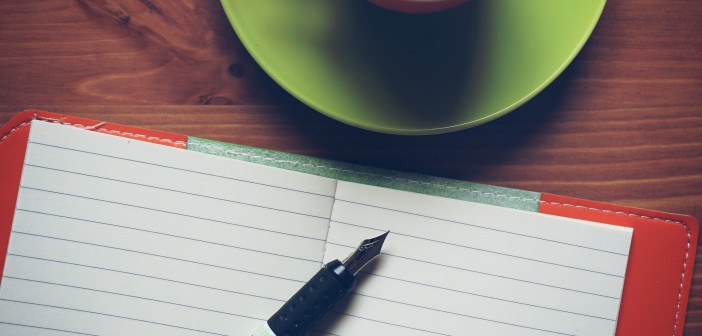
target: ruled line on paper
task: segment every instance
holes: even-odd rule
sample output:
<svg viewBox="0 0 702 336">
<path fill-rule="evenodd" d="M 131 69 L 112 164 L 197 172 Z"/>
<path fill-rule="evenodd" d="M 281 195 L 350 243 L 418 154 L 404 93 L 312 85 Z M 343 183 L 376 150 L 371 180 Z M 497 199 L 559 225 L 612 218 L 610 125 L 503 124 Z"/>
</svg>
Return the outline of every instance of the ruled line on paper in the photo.
<svg viewBox="0 0 702 336">
<path fill-rule="evenodd" d="M 313 329 L 309 332 L 313 333 L 311 332 L 315 333 L 310 335 L 319 334 L 325 335 L 338 336 L 343 336 L 341 335 L 335 334 L 320 330 L 316 329 Z"/>
<path fill-rule="evenodd" d="M 457 293 L 480 297 L 517 304 L 571 314 L 612 321 L 616 319 L 599 316 L 586 314 L 528 303 L 480 294 L 447 287 L 438 286 L 411 280 L 393 277 L 383 274 L 360 271 L 364 276 L 379 277 L 412 284 L 427 287 L 449 291 Z M 457 269 L 462 271 L 473 272 L 496 277 L 497 278 L 521 282 L 568 291 L 610 299 L 615 301 L 620 299 L 620 297 L 613 297 L 595 293 L 582 291 L 575 289 L 561 287 L 519 279 L 481 272 L 449 265 L 414 259 L 385 253 L 380 254 L 384 256 L 407 259 L 419 262 L 426 263 L 438 266 Z M 352 249 L 353 247 L 328 241 L 328 244 L 345 247 Z M 354 294 L 363 296 L 364 294 L 354 292 Z"/>
<path fill-rule="evenodd" d="M 183 304 L 151 298 L 138 296 L 122 293 L 108 291 L 95 288 L 91 288 L 59 283 L 30 279 L 16 277 L 10 275 L 3 278 L 21 281 L 39 283 L 49 285 L 65 287 L 87 291 L 99 292 L 105 294 L 113 295 L 142 300 L 178 306 L 193 309 L 222 314 L 235 316 L 263 321 L 264 319 L 256 317 L 221 311 L 200 307 Z"/>
<path fill-rule="evenodd" d="M 578 229 L 577 224 L 563 227 L 554 226 L 560 218 L 541 214 L 543 222 L 548 220 L 551 226 L 547 231 L 538 223 L 534 213 L 517 214 L 516 210 L 512 210 L 512 216 L 525 217 L 518 222 L 508 216 L 510 212 L 494 207 L 471 204 L 465 215 L 451 214 L 457 212 L 445 205 L 442 217 L 417 214 L 422 209 L 419 205 L 410 209 L 398 209 L 355 202 L 337 201 L 333 211 L 343 213 L 351 211 L 360 215 L 353 219 L 332 218 L 333 225 L 337 224 L 384 231 L 388 230 L 398 233 L 394 236 L 410 238 L 414 242 L 423 241 L 433 248 L 439 246 L 434 243 L 530 261 L 553 264 L 585 271 L 620 277 L 625 273 L 622 265 L 626 263 L 627 255 L 609 250 L 592 248 L 593 239 L 587 238 L 596 233 L 591 226 L 581 226 L 584 230 Z M 471 222 L 472 216 L 480 215 L 483 220 L 496 226 L 525 230 L 525 227 L 541 234 L 537 238 L 503 230 L 498 231 L 488 230 L 465 224 Z M 616 243 L 610 245 L 619 250 L 629 251 L 620 247 L 618 241 L 628 245 L 626 237 L 621 235 L 621 231 L 616 230 L 611 233 Z M 568 236 L 568 240 L 582 242 L 576 245 L 557 238 L 574 227 L 582 232 L 572 232 L 583 237 Z M 491 212 L 504 217 L 498 220 L 488 218 Z M 525 249 L 521 247 L 527 244 L 539 249 Z M 588 259 L 600 259 L 600 263 L 591 263 Z M 543 238 L 550 234 L 556 238 Z M 426 231 L 423 226 L 432 227 Z M 481 237 L 481 239 L 471 239 L 471 237 Z M 460 221 L 450 216 L 463 219 Z M 381 230 L 377 225 L 383 225 Z"/>
<path fill-rule="evenodd" d="M 152 199 L 159 205 L 159 209 L 182 214 L 196 214 L 209 219 L 223 219 L 219 217 L 212 218 L 196 208 L 186 208 L 189 204 L 175 198 L 180 207 L 167 207 L 163 201 L 181 195 L 190 195 L 194 197 L 181 198 L 190 202 L 207 202 L 195 197 L 201 197 L 221 202 L 209 206 L 219 214 L 229 207 L 227 203 L 238 206 L 231 211 L 249 211 L 238 205 L 260 207 L 260 214 L 268 208 L 326 220 L 331 209 L 335 184 L 334 180 L 216 157 L 174 149 L 172 151 L 145 143 L 112 141 L 112 136 L 93 137 L 104 141 L 104 148 L 96 147 L 84 141 L 60 138 L 49 133 L 43 133 L 31 140 L 27 153 L 36 152 L 43 154 L 27 156 L 27 169 L 47 169 L 37 167 L 48 167 L 55 172 L 55 178 L 66 180 L 78 180 L 71 174 L 79 174 L 97 179 L 84 181 L 104 189 L 120 187 L 122 192 L 115 195 L 71 186 L 51 190 L 105 200 L 104 194 L 125 205 L 134 204 L 140 193 L 154 191 Z M 42 179 L 35 183 L 34 178 L 22 185 L 42 189 L 49 181 Z M 306 237 L 305 230 L 284 230 Z M 310 238 L 324 239 L 327 223 L 324 231 Z M 88 160 L 89 164 L 74 164 L 80 160 Z M 149 189 L 127 188 L 126 184 Z M 275 230 L 277 225 L 262 226 Z M 249 226 L 259 226 L 254 222 L 247 222 Z M 310 206 L 316 203 L 327 204 L 323 206 Z M 67 175 L 58 175 L 62 171 Z"/>
<path fill-rule="evenodd" d="M 325 219 L 326 217 L 317 215 L 293 211 L 272 207 L 256 204 L 243 202 L 211 196 L 184 191 L 144 184 L 125 180 L 121 180 L 78 172 L 70 171 L 36 165 L 30 164 L 25 164 L 25 167 L 31 167 L 50 170 L 63 173 L 79 175 L 83 177 L 100 179 L 125 184 L 129 184 L 140 187 L 157 189 L 168 192 L 184 194 L 199 197 L 208 198 L 214 200 L 240 204 L 246 206 L 261 208 L 266 210 L 279 211 L 299 215 Z M 87 184 L 90 181 L 86 181 Z M 71 196 L 77 196 L 76 194 Z"/>
<path fill-rule="evenodd" d="M 319 252 L 311 252 L 287 251 L 285 246 L 308 248 L 307 240 L 286 233 L 276 234 L 269 233 L 252 235 L 253 232 L 229 229 L 219 232 L 202 226 L 209 231 L 201 231 L 196 228 L 202 223 L 185 221 L 180 225 L 173 225 L 172 219 L 164 221 L 162 217 L 149 217 L 137 216 L 133 218 L 122 218 L 120 213 L 129 211 L 118 207 L 113 210 L 114 217 L 104 219 L 88 211 L 69 211 L 65 208 L 71 204 L 79 205 L 79 209 L 96 209 L 95 203 L 65 202 L 53 197 L 46 199 L 45 194 L 33 192 L 23 194 L 35 201 L 26 205 L 36 208 L 36 201 L 53 203 L 52 210 L 36 211 L 29 209 L 24 209 L 16 212 L 16 217 L 23 220 L 18 223 L 15 230 L 27 233 L 42 233 L 46 236 L 96 243 L 103 246 L 118 247 L 141 252 L 149 252 L 155 255 L 172 256 L 198 261 L 209 257 L 202 252 L 210 251 L 234 257 L 250 258 L 254 256 L 267 256 L 266 260 L 258 258 L 260 267 L 246 267 L 245 270 L 268 269 L 264 266 L 270 263 L 283 263 L 285 259 L 296 261 L 293 265 L 307 264 L 306 268 L 315 270 L 319 265 Z M 178 251 L 184 248 L 191 248 L 196 250 L 199 257 L 191 256 Z M 285 245 L 267 244 L 265 240 L 276 241 L 285 240 Z M 167 246 L 181 246 L 171 253 Z M 142 241 L 152 243 L 140 245 L 129 241 Z M 216 265 L 231 265 L 222 261 Z M 117 240 L 108 237 L 122 236 Z M 278 276 L 285 273 L 275 272 Z M 246 237 L 251 237 L 247 242 Z"/>
<path fill-rule="evenodd" d="M 50 329 L 70 331 L 72 326 L 82 326 L 75 332 L 111 336 L 137 328 L 153 335 L 194 335 L 202 333 L 221 335 L 247 334 L 262 320 L 251 317 L 266 315 L 319 269 L 336 186 L 335 180 L 111 136 L 33 120 L 27 150 L 0 297 L 0 315 L 14 317 L 4 322 Z"/>
<path fill-rule="evenodd" d="M 575 244 L 571 243 L 537 236 L 523 234 L 523 233 L 509 231 L 497 229 L 493 227 L 471 223 L 452 220 L 423 214 L 411 211 L 406 211 L 378 206 L 355 201 L 336 198 L 335 202 L 345 202 L 367 207 L 369 207 L 416 216 L 433 220 L 437 220 L 449 223 L 468 226 L 513 235 L 515 235 L 527 238 L 540 240 L 582 248 L 628 257 L 628 254 L 600 249 L 593 247 Z M 375 228 L 345 222 L 337 222 L 337 223 L 373 229 Z M 397 235 L 404 235 L 415 238 L 424 239 L 429 239 L 396 232 L 393 233 Z M 378 231 L 383 231 L 379 229 L 374 229 Z"/>
<path fill-rule="evenodd" d="M 124 203 L 108 200 L 77 195 L 49 190 L 25 186 L 20 186 L 20 188 L 55 194 L 63 196 L 86 199 L 87 200 L 109 203 L 121 206 L 135 208 L 168 214 L 191 218 L 195 220 L 199 220 L 235 226 L 284 235 L 294 237 L 305 238 L 318 241 L 325 241 L 322 239 L 302 235 L 298 235 L 286 232 L 272 230 L 264 228 L 259 228 L 254 226 L 231 222 L 197 216 L 191 215 L 186 213 L 182 213 L 164 210 L 143 206 Z"/>
<path fill-rule="evenodd" d="M 301 283 L 306 282 L 306 279 L 295 279 L 248 271 L 240 269 L 206 263 L 169 256 L 161 255 L 140 251 L 92 243 L 62 238 L 17 231 L 12 231 L 12 234 L 32 236 L 41 238 L 57 240 L 68 243 L 83 244 L 102 248 L 118 250 L 136 254 L 140 254 L 173 260 L 205 266 L 224 269 L 239 272 L 274 278 L 282 280 L 291 281 Z"/>
<path fill-rule="evenodd" d="M 136 274 L 109 269 L 102 269 L 113 272 L 126 273 L 132 275 L 147 277 L 165 281 L 177 282 L 183 284 L 221 291 L 244 295 L 255 296 L 251 294 L 232 291 L 224 289 L 216 288 L 205 286 L 166 279 L 152 277 L 140 274 Z M 6 275 L 7 278 L 20 280 L 41 282 L 50 284 L 73 287 L 82 289 L 100 291 L 99 289 L 93 289 L 53 283 L 36 280 L 19 278 L 10 275 Z M 411 304 L 395 301 L 354 292 L 352 292 L 351 295 L 358 295 L 373 298 L 373 299 L 387 301 L 405 305 L 411 305 Z M 549 309 L 572 314 L 580 315 L 597 318 L 606 319 L 606 318 L 596 316 L 592 316 L 545 307 L 534 306 L 538 308 Z M 265 297 L 257 296 L 258 297 L 280 302 L 285 302 L 284 300 Z M 42 260 L 61 263 L 65 263 L 64 262 L 53 260 L 42 259 Z M 423 286 L 436 287 L 428 284 L 415 283 Z M 11 254 L 11 256 L 34 258 L 32 257 L 24 256 Z M 436 309 L 414 305 L 419 308 L 431 309 L 436 310 Z M 480 295 L 478 294 L 463 292 L 463 294 L 474 295 Z M 452 291 L 456 290 L 437 287 L 438 288 Z M 129 296 L 131 296 L 127 294 L 112 293 L 115 294 Z M 512 303 L 529 305 L 529 304 L 517 302 Z M 194 308 L 207 310 L 206 308 L 192 307 Z M 93 266 L 79 265 L 77 266 L 89 267 Z M 408 281 L 401 279 L 394 279 L 400 281 Z M 172 303 L 158 300 L 153 300 L 161 302 Z M 491 298 L 498 300 L 504 300 L 499 298 Z M 383 276 L 381 275 L 370 274 L 374 276 Z M 248 316 L 239 315 L 239 316 L 248 317 Z M 142 298 L 149 300 L 148 298 Z"/>
<path fill-rule="evenodd" d="M 243 292 L 209 286 L 188 282 L 142 274 L 107 268 L 82 264 L 50 259 L 18 254 L 9 253 L 8 256 L 13 257 L 32 259 L 48 262 L 63 264 L 88 268 L 133 276 L 142 277 L 166 282 L 170 282 L 185 285 L 223 292 L 248 296 L 279 302 L 285 302 L 285 300 L 281 299 L 264 296 Z"/>
<path fill-rule="evenodd" d="M 474 296 L 517 304 L 560 312 L 606 320 L 615 321 L 614 319 L 599 316 L 586 314 L 549 307 L 536 305 L 528 303 L 510 300 L 502 298 L 464 291 L 451 288 L 438 286 L 414 281 L 391 277 L 374 273 L 361 272 L 364 276 L 381 277 L 397 281 L 405 282 L 447 291 Z M 367 296 L 364 293 L 352 292 L 353 295 Z M 599 294 L 585 293 L 586 294 L 598 295 Z M 382 298 L 376 298 L 382 300 Z M 617 299 L 616 297 L 611 299 Z"/>
<path fill-rule="evenodd" d="M 622 275 L 613 274 L 567 265 L 551 262 L 544 260 L 533 259 L 511 254 L 468 246 L 439 240 L 426 238 L 394 231 L 393 234 L 399 236 L 404 236 L 409 238 L 428 241 L 432 243 L 449 245 L 462 248 L 499 255 L 504 257 L 513 258 L 536 262 L 556 266 L 562 267 L 609 276 L 623 278 Z M 386 231 L 381 229 L 374 229 L 370 227 L 339 221 L 331 221 L 335 224 L 352 226 L 370 229 L 383 232 Z M 345 245 L 327 241 L 328 244 L 335 244 L 340 246 L 353 247 Z"/>
<path fill-rule="evenodd" d="M 464 271 L 514 281 L 522 282 L 535 285 L 584 294 L 610 299 L 617 300 L 621 298 L 619 297 L 609 296 L 601 294 L 583 291 L 566 287 L 562 287 L 515 278 L 464 268 L 456 266 L 438 263 L 417 259 L 406 257 L 385 253 L 380 253 L 380 255 L 397 258 L 405 259 L 422 263 Z M 386 275 L 375 273 L 370 273 L 363 271 L 360 272 L 373 276 L 383 277 L 391 279 L 419 284 L 423 284 L 420 282 L 415 282 L 404 279 L 390 277 Z M 458 290 L 444 287 L 427 285 L 432 287 L 449 290 L 460 292 L 462 292 Z M 330 242 L 329 243 L 330 245 L 341 246 L 341 247 L 352 248 L 351 246 Z"/>
<path fill-rule="evenodd" d="M 336 311 L 333 311 L 332 314 L 342 315 L 343 316 L 372 322 L 386 325 L 399 328 L 400 330 L 407 329 L 433 334 L 434 335 L 451 336 L 453 335 L 446 334 L 431 330 L 416 328 L 410 326 L 397 324 L 395 323 L 359 316 L 347 313 L 340 312 Z"/>
<path fill-rule="evenodd" d="M 352 250 L 357 240 L 387 230 L 391 232 L 377 261 L 378 265 L 364 272 L 364 280 L 349 298 L 350 304 L 344 312 L 360 318 L 368 318 L 399 326 L 393 332 L 401 333 L 401 328 L 409 327 L 444 335 L 457 335 L 467 328 L 477 333 L 488 332 L 498 335 L 522 334 L 587 335 L 600 335 L 614 332 L 624 273 L 631 230 L 518 211 L 508 214 L 504 209 L 451 200 L 439 200 L 430 196 L 339 181 L 326 249 L 325 260 Z M 348 336 L 362 335 L 363 331 L 357 324 L 343 323 L 324 330 Z M 569 231 L 578 234 L 562 241 Z M 487 229 L 496 222 L 498 230 Z M 591 242 L 600 237 L 605 241 Z"/>
<path fill-rule="evenodd" d="M 223 334 L 211 332 L 184 327 L 140 319 L 123 316 L 108 314 L 100 312 L 91 311 L 59 306 L 49 305 L 39 303 L 23 301 L 0 298 L 0 301 L 10 302 L 36 306 L 66 310 L 69 310 L 77 312 L 97 315 L 101 315 L 121 319 L 130 320 L 152 324 L 161 325 L 167 327 L 186 330 L 201 333 L 214 335 L 227 336 L 226 334 Z"/>
<path fill-rule="evenodd" d="M 91 272 L 85 272 L 85 267 L 45 261 L 31 258 L 37 261 L 28 264 L 24 269 L 16 269 L 15 273 L 6 275 L 3 281 L 5 286 L 13 290 L 5 298 L 14 300 L 27 301 L 123 316 L 211 331 L 218 331 L 208 327 L 203 329 L 177 316 L 192 316 L 196 313 L 208 319 L 230 320 L 228 316 L 259 320 L 283 301 L 279 298 L 265 298 L 266 305 L 258 296 L 243 294 L 249 298 L 245 300 L 237 299 L 243 295 L 238 292 L 220 288 L 213 289 L 209 287 L 193 285 L 117 272 L 91 268 Z M 160 311 L 163 313 L 152 316 L 143 313 L 145 307 L 149 311 Z M 47 294 L 52 297 L 36 300 Z M 170 307 L 181 309 L 175 313 Z M 84 274 L 78 278 L 73 274 Z M 233 288 L 240 287 L 235 283 Z M 17 283 L 24 284 L 20 288 Z M 55 279 L 51 274 L 58 275 Z M 0 316 L 4 315 L 0 309 Z"/>
<path fill-rule="evenodd" d="M 454 313 L 454 312 L 430 308 L 387 300 L 383 300 L 386 301 L 396 303 L 423 309 L 431 310 L 452 315 L 457 315 L 461 317 L 480 320 L 492 323 L 505 325 L 522 329 L 526 329 L 558 335 L 572 336 L 576 336 L 576 335 L 549 330 L 536 328 L 527 326 L 510 323 L 501 321 L 493 320 L 472 316 Z M 404 329 L 411 329 L 426 332 L 433 334 L 451 336 L 450 334 L 445 334 L 437 331 L 418 328 L 415 328 L 410 326 L 397 324 L 376 319 L 354 315 L 337 311 L 333 313 L 359 319 L 361 319 L 393 326 Z"/>
<path fill-rule="evenodd" d="M 482 269 L 473 263 L 467 262 L 455 263 L 461 260 L 451 257 L 444 252 L 445 258 L 423 258 L 414 251 L 411 256 L 407 253 L 402 253 L 397 249 L 390 249 L 380 254 L 385 258 L 391 258 L 403 259 L 415 263 L 412 267 L 420 268 L 422 264 L 429 265 L 487 276 L 499 279 L 505 279 L 518 282 L 574 292 L 610 299 L 617 301 L 621 296 L 621 291 L 612 293 L 599 290 L 597 286 L 582 287 L 578 286 L 570 286 L 568 282 L 562 283 L 551 281 L 539 281 L 539 277 L 534 277 L 527 273 L 523 273 L 522 276 L 506 273 L 510 270 L 497 267 L 491 270 Z M 566 268 L 566 270 L 571 270 L 569 277 L 581 277 L 588 274 L 595 278 L 607 280 L 602 284 L 612 284 L 621 283 L 623 277 L 576 269 Z M 344 247 L 345 253 L 350 253 L 354 247 L 348 244 L 352 242 L 348 240 L 340 244 L 338 232 L 327 242 L 328 246 Z M 363 229 L 353 225 L 348 227 L 363 233 L 353 233 L 352 235 L 357 237 L 376 234 L 377 230 Z M 400 234 L 393 237 L 396 242 L 402 246 L 417 246 L 413 238 L 404 238 L 399 242 L 397 237 L 404 237 Z M 383 273 L 377 275 L 397 275 L 401 268 L 386 272 L 383 268 L 379 268 L 377 272 Z M 552 269 L 560 267 L 547 263 L 543 266 Z M 332 225 L 338 227 L 343 224 L 332 220 Z M 429 242 L 427 246 L 432 246 L 436 242 Z M 461 253 L 460 248 L 456 248 L 456 253 Z M 509 257 L 500 257 L 509 261 Z M 475 257 L 484 258 L 484 256 L 478 255 Z M 406 252 L 413 250 L 401 249 Z M 350 231 L 344 230 L 347 235 Z M 384 232 L 387 228 L 379 230 Z M 395 261 L 390 263 L 394 265 Z"/>
<path fill-rule="evenodd" d="M 17 211 L 29 212 L 42 215 L 62 218 L 84 223 L 89 223 L 93 225 L 101 225 L 128 230 L 138 231 L 140 232 L 166 236 L 196 242 L 220 246 L 252 252 L 293 259 L 311 262 L 315 264 L 319 264 L 318 260 L 303 258 L 290 255 L 286 255 L 260 250 L 253 249 L 205 240 L 162 232 L 153 231 L 149 230 L 114 224 L 93 220 L 79 218 L 59 215 L 50 213 L 18 208 Z M 300 237 L 298 236 L 285 233 L 279 233 L 287 236 Z"/>
<path fill-rule="evenodd" d="M 51 331 L 55 331 L 63 333 L 78 335 L 94 336 L 98 336 L 100 335 L 84 333 L 75 331 L 64 330 L 60 329 L 43 327 L 39 326 L 22 324 L 0 321 L 0 324 L 29 328 L 45 330 Z"/>
<path fill-rule="evenodd" d="M 333 198 L 333 196 L 294 188 L 289 188 L 278 185 L 258 182 L 249 179 L 237 178 L 216 174 L 173 166 L 171 165 L 158 164 L 153 162 L 133 159 L 101 153 L 88 151 L 51 144 L 31 141 L 27 143 L 42 146 L 44 146 L 91 155 L 100 156 L 113 159 L 121 160 L 164 168 L 196 174 L 214 177 L 224 179 L 237 181 L 269 187 L 320 196 L 327 198 Z"/>
<path fill-rule="evenodd" d="M 403 259 L 415 262 L 432 265 L 455 270 L 468 272 L 503 279 L 551 288 L 600 297 L 615 300 L 621 299 L 621 296 L 614 296 L 572 288 L 554 285 L 507 276 L 495 273 L 486 272 L 475 269 L 472 269 L 444 263 L 434 262 L 390 253 L 382 252 L 379 254 L 385 257 Z M 355 248 L 353 246 L 330 241 L 326 243 L 329 245 L 342 247 L 351 250 Z M 406 279 L 400 279 L 389 277 L 386 274 L 368 273 L 362 270 L 361 273 L 366 273 L 373 276 L 378 276 L 400 280 L 407 281 Z M 439 289 L 444 287 L 435 286 Z"/>
</svg>

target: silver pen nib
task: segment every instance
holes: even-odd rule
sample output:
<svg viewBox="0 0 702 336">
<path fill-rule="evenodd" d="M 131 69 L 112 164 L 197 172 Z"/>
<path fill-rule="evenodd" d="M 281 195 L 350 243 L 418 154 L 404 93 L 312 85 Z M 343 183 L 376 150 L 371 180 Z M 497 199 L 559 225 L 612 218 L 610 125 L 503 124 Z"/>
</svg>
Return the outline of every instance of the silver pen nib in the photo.
<svg viewBox="0 0 702 336">
<path fill-rule="evenodd" d="M 387 231 L 383 234 L 374 238 L 363 240 L 356 250 L 343 261 L 343 266 L 350 272 L 355 275 L 374 258 L 379 255 L 385 240 L 390 231 Z"/>
</svg>

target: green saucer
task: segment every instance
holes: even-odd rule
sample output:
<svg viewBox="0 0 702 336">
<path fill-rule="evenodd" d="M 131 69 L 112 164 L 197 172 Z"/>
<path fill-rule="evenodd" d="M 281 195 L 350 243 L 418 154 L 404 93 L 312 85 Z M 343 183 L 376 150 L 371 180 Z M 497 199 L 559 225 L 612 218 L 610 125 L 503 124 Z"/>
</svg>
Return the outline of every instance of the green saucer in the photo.
<svg viewBox="0 0 702 336">
<path fill-rule="evenodd" d="M 482 124 L 505 114 L 529 100 L 556 78 L 573 59 L 585 43 L 595 26 L 605 5 L 606 0 L 475 0 L 445 12 L 417 15 L 394 13 L 360 0 L 221 0 L 223 6 L 236 32 L 252 56 L 273 79 L 294 96 L 318 111 L 342 122 L 365 129 L 386 133 L 419 135 L 450 132 Z"/>
</svg>

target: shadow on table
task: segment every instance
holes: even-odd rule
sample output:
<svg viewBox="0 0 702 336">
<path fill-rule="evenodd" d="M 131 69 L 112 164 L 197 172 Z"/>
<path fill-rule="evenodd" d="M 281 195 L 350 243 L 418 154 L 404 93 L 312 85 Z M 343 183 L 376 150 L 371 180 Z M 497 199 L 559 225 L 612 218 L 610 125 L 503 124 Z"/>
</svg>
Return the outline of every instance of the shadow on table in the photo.
<svg viewBox="0 0 702 336">
<path fill-rule="evenodd" d="M 552 84 L 530 101 L 505 116 L 480 126 L 447 134 L 420 136 L 405 136 L 384 134 L 368 131 L 345 125 L 316 112 L 290 96 L 288 105 L 293 111 L 276 116 L 287 121 L 290 127 L 287 131 L 294 132 L 298 143 L 294 147 L 308 150 L 304 154 L 323 158 L 458 179 L 473 181 L 481 181 L 491 168 L 510 161 L 523 150 L 539 139 L 544 132 L 550 128 L 559 113 L 570 88 L 570 78 L 574 72 L 571 65 Z"/>
</svg>

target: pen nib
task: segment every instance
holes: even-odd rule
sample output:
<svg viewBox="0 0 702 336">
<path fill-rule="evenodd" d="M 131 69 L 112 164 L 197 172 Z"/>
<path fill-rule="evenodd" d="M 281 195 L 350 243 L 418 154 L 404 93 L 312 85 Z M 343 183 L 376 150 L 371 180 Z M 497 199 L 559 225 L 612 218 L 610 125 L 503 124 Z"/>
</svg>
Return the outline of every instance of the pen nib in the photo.
<svg viewBox="0 0 702 336">
<path fill-rule="evenodd" d="M 350 272 L 355 275 L 374 258 L 379 255 L 385 240 L 390 231 L 387 231 L 379 236 L 374 238 L 363 240 L 356 250 L 343 261 L 343 266 Z"/>
</svg>

